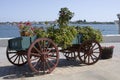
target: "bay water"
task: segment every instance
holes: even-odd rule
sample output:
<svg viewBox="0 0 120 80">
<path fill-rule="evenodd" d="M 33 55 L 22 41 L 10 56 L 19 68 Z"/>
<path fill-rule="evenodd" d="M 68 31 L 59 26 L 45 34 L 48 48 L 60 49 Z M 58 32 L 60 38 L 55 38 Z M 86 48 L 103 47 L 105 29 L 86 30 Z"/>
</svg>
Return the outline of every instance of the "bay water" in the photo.
<svg viewBox="0 0 120 80">
<path fill-rule="evenodd" d="M 114 35 L 118 34 L 118 26 L 114 24 L 72 24 L 70 25 L 77 26 L 90 26 L 94 28 L 95 29 L 99 29 L 103 35 L 112 35 L 110 34 Z M 0 24 L 0 38 L 8 38 L 19 37 L 20 35 L 18 27 L 16 25 L 4 24 Z M 40 24 L 39 26 L 41 26 Z"/>
</svg>

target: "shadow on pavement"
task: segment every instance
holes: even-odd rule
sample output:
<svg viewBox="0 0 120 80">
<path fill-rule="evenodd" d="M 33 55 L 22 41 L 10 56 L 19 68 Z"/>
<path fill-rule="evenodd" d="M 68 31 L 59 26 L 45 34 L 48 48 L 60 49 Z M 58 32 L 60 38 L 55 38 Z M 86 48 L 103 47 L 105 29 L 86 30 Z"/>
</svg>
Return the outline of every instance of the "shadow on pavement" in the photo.
<svg viewBox="0 0 120 80">
<path fill-rule="evenodd" d="M 42 74 L 36 74 L 32 72 L 27 63 L 26 65 L 20 66 L 20 67 L 12 65 L 8 66 L 4 66 L 0 67 L 0 77 L 2 77 L 4 79 L 14 79 L 28 77 L 33 77 L 38 75 L 39 76 Z M 70 67 L 79 66 L 79 67 L 83 66 L 83 64 L 82 66 L 79 60 L 78 61 L 76 60 L 72 60 L 60 59 L 57 67 L 64 67 L 62 68 L 66 67 Z"/>
<path fill-rule="evenodd" d="M 13 65 L 9 66 L 4 66 L 0 67 L 0 77 L 2 77 L 4 79 L 14 79 L 24 77 L 32 77 L 33 75 L 31 74 L 33 74 L 29 67 L 27 66 L 29 65 L 24 65 L 19 67 L 17 66 L 13 66 L 15 65 L 11 66 Z"/>
<path fill-rule="evenodd" d="M 78 66 L 84 66 L 82 65 L 81 64 L 80 60 L 70 60 L 64 59 L 60 59 L 57 67 L 69 67 L 72 66 L 70 67 Z"/>
</svg>

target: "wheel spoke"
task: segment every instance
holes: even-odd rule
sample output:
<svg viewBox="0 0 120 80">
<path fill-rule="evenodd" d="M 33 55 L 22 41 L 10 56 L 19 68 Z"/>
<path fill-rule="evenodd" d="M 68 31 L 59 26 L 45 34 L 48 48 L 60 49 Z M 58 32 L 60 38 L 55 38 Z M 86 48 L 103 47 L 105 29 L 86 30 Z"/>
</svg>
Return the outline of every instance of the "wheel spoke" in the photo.
<svg viewBox="0 0 120 80">
<path fill-rule="evenodd" d="M 38 70 L 41 71 L 43 66 L 42 64 L 44 63 L 40 61 L 39 63 L 39 67 Z"/>
<path fill-rule="evenodd" d="M 94 45 L 90 48 L 93 49 L 95 47 L 96 43 L 94 43 Z"/>
<path fill-rule="evenodd" d="M 82 57 L 84 57 L 84 55 L 79 56 Z"/>
<path fill-rule="evenodd" d="M 94 59 L 92 55 L 90 55 L 93 62 L 94 62 Z"/>
<path fill-rule="evenodd" d="M 50 53 L 52 50 L 53 49 L 48 49 L 47 53 Z"/>
<path fill-rule="evenodd" d="M 56 57 L 49 57 L 49 59 L 56 60 Z"/>
<path fill-rule="evenodd" d="M 87 56 L 88 55 L 84 54 L 84 62 L 86 62 Z M 86 55 L 86 56 L 85 57 L 85 55 Z"/>
<path fill-rule="evenodd" d="M 40 58 L 38 57 L 34 57 L 36 58 L 30 60 L 30 61 L 34 61 Z"/>
<path fill-rule="evenodd" d="M 48 49 L 45 47 L 43 48 L 43 52 L 47 52 Z"/>
<path fill-rule="evenodd" d="M 20 56 L 18 56 L 18 65 L 20 61 Z"/>
<path fill-rule="evenodd" d="M 16 54 L 16 52 L 10 52 L 10 51 L 7 53 L 12 54 Z"/>
<path fill-rule="evenodd" d="M 97 52 L 92 52 L 95 53 L 101 53 L 99 52 L 95 51 Z"/>
<path fill-rule="evenodd" d="M 38 53 L 42 53 L 37 49 L 34 45 L 34 48 Z"/>
<path fill-rule="evenodd" d="M 42 52 L 40 42 L 38 42 L 39 49 L 42 54 Z"/>
<path fill-rule="evenodd" d="M 40 59 L 33 65 L 34 67 L 38 65 L 40 61 Z"/>
<path fill-rule="evenodd" d="M 45 60 L 43 63 L 43 73 L 45 73 Z"/>
<path fill-rule="evenodd" d="M 97 59 L 97 56 L 93 54 L 92 55 Z"/>
<path fill-rule="evenodd" d="M 47 56 L 49 57 L 47 58 L 54 59 L 58 56 L 53 54 L 52 54 Z"/>
<path fill-rule="evenodd" d="M 23 56 L 27 61 L 27 58 L 24 54 Z"/>
<path fill-rule="evenodd" d="M 16 56 L 18 56 L 16 54 L 11 57 L 9 58 L 11 59 Z"/>
<path fill-rule="evenodd" d="M 22 56 L 21 57 L 23 64 L 24 62 L 24 60 Z"/>
<path fill-rule="evenodd" d="M 56 65 L 51 61 L 47 59 L 54 67 Z"/>
<path fill-rule="evenodd" d="M 95 48 L 93 50 L 99 49 L 99 47 Z"/>
<path fill-rule="evenodd" d="M 14 60 L 13 62 L 15 62 L 17 60 L 18 56 L 17 54 L 17 56 Z"/>
<path fill-rule="evenodd" d="M 90 63 L 90 56 L 88 54 L 88 63 Z"/>
<path fill-rule="evenodd" d="M 44 52 L 45 44 L 45 40 L 43 40 L 43 46 L 42 44 L 43 50 Z"/>
<path fill-rule="evenodd" d="M 50 66 L 47 61 L 45 61 L 47 66 L 50 72 L 50 69 L 51 71 Z"/>
<path fill-rule="evenodd" d="M 31 56 L 40 57 L 42 55 L 35 53 L 31 53 Z"/>
</svg>

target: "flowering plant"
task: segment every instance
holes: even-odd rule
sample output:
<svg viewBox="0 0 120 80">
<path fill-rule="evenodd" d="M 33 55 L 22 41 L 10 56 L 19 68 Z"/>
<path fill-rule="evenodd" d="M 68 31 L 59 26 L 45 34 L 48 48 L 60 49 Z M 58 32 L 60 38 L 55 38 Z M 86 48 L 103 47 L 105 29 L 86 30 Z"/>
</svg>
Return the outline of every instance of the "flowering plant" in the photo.
<svg viewBox="0 0 120 80">
<path fill-rule="evenodd" d="M 33 28 L 34 27 L 32 27 L 30 22 L 28 22 L 22 23 L 21 21 L 18 25 L 18 26 L 20 30 L 20 35 L 23 36 L 33 36 L 34 35 Z"/>
</svg>

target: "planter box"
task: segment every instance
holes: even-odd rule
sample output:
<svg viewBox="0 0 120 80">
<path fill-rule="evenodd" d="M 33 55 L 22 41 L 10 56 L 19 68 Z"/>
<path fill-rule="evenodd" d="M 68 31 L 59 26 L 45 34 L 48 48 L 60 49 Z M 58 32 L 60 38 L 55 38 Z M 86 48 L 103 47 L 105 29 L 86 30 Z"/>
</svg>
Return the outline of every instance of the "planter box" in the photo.
<svg viewBox="0 0 120 80">
<path fill-rule="evenodd" d="M 109 47 L 104 47 L 106 48 L 102 48 L 101 60 L 102 59 L 107 59 L 112 58 L 113 54 L 113 49 L 115 48 Z"/>
<path fill-rule="evenodd" d="M 31 44 L 36 38 L 36 36 L 32 36 L 34 37 L 18 37 L 8 40 L 8 46 L 10 50 L 24 50 L 28 49 Z"/>
</svg>

